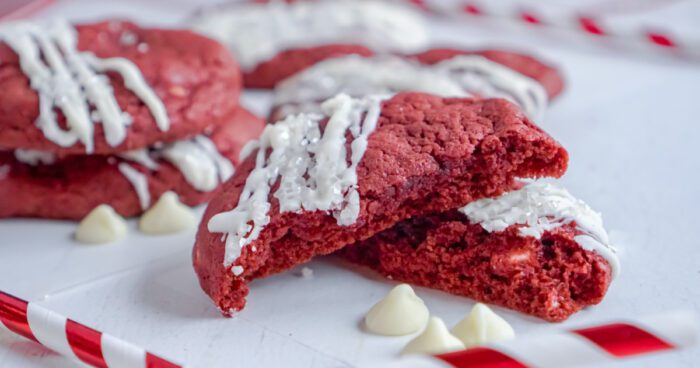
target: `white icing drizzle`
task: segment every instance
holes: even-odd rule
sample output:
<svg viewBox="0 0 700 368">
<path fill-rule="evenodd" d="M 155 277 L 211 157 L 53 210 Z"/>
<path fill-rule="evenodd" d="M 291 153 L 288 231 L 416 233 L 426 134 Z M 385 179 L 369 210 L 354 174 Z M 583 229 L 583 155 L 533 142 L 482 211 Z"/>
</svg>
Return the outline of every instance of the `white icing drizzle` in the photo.
<svg viewBox="0 0 700 368">
<path fill-rule="evenodd" d="M 122 58 L 101 59 L 90 53 L 77 50 L 77 31 L 65 21 L 53 21 L 43 28 L 31 22 L 13 22 L 0 26 L 0 40 L 6 43 L 18 54 L 23 72 L 28 76 L 31 86 L 39 95 L 39 116 L 36 123 L 47 139 L 63 147 L 68 147 L 79 141 L 84 144 L 87 153 L 94 152 L 94 124 L 99 123 L 103 125 L 106 142 L 112 146 L 120 145 L 125 139 L 127 126 L 131 124 L 131 117 L 119 107 L 107 76 L 97 72 L 114 71 L 121 75 L 127 88 L 139 97 L 150 110 L 161 130 L 168 130 L 169 122 L 165 107 L 145 81 L 137 67 L 129 60 Z M 66 118 L 67 129 L 60 128 L 56 118 L 55 108 L 59 109 Z"/>
<path fill-rule="evenodd" d="M 204 135 L 199 135 L 190 139 L 163 145 L 158 148 L 133 150 L 115 155 L 122 159 L 137 163 L 152 171 L 157 171 L 160 166 L 156 159 L 162 158 L 173 164 L 183 175 L 190 185 L 200 191 L 212 191 L 221 183 L 229 179 L 234 173 L 233 163 L 221 154 L 211 139 Z M 150 197 L 148 189 L 148 182 L 146 176 L 125 162 L 118 166 L 120 171 L 132 184 L 144 209 L 150 205 Z M 40 164 L 51 164 L 55 162 L 55 155 L 48 151 L 20 149 L 15 149 L 14 154 L 17 161 L 34 166 Z"/>
<path fill-rule="evenodd" d="M 134 162 L 138 163 L 143 166 L 153 171 L 158 170 L 159 165 L 151 156 L 148 149 L 139 149 L 125 152 L 117 155 L 118 157 Z"/>
<path fill-rule="evenodd" d="M 119 170 L 131 184 L 137 195 L 142 210 L 146 210 L 150 205 L 151 200 L 150 195 L 147 177 L 142 173 L 137 170 L 130 165 L 124 162 L 118 164 Z"/>
<path fill-rule="evenodd" d="M 259 147 L 259 143 L 258 141 L 253 139 L 254 140 L 249 140 L 242 148 L 239 153 L 239 162 L 243 162 L 251 153 Z"/>
<path fill-rule="evenodd" d="M 330 211 L 341 226 L 348 226 L 356 221 L 360 211 L 356 169 L 363 156 L 368 144 L 368 137 L 375 128 L 380 114 L 380 97 L 372 96 L 356 100 L 346 95 L 339 95 L 322 104 L 323 114 L 302 114 L 290 116 L 282 121 L 266 126 L 258 142 L 259 147 L 255 157 L 256 166 L 248 176 L 235 208 L 212 217 L 208 223 L 208 230 L 213 233 L 224 233 L 225 249 L 224 265 L 228 267 L 240 256 L 242 249 L 256 239 L 270 220 L 269 213 L 271 206 L 269 198 L 273 185 L 279 181 L 279 188 L 272 194 L 278 199 L 281 212 L 317 211 Z M 347 134 L 351 135 L 349 165 L 347 160 L 346 139 Z M 322 133 L 320 125 L 325 116 L 330 117 Z"/>
<path fill-rule="evenodd" d="M 469 219 L 471 223 L 479 224 L 488 232 L 502 231 L 513 225 L 520 225 L 519 230 L 520 235 L 534 237 L 539 239 L 544 232 L 555 229 L 568 223 L 575 222 L 577 230 L 583 233 L 573 238 L 584 249 L 596 252 L 607 260 L 613 271 L 613 277 L 619 273 L 619 262 L 615 250 L 610 244 L 607 232 L 603 226 L 603 221 L 601 215 L 593 210 L 584 202 L 575 198 L 565 189 L 546 183 L 534 181 L 517 190 L 506 193 L 496 198 L 488 198 L 475 201 L 460 209 Z"/>
<path fill-rule="evenodd" d="M 155 172 L 160 166 L 154 158 L 163 158 L 175 166 L 183 175 L 190 185 L 200 191 L 213 191 L 220 183 L 229 179 L 234 173 L 233 163 L 221 155 L 214 143 L 206 135 L 199 135 L 190 139 L 167 144 L 151 150 L 145 149 L 129 151 L 119 155 L 121 158 L 138 163 Z"/>
<path fill-rule="evenodd" d="M 413 52 L 426 47 L 429 39 L 428 30 L 424 19 L 420 14 L 405 6 L 376 0 L 372 1 L 346 0 L 342 1 L 302 1 L 289 4 L 283 1 L 272 1 L 266 4 L 252 4 L 238 5 L 228 8 L 215 8 L 198 16 L 191 23 L 195 30 L 215 38 L 228 45 L 235 54 L 243 69 L 250 70 L 262 61 L 268 60 L 280 52 L 295 47 L 308 47 L 334 43 L 353 44 L 361 44 L 382 51 Z"/>
<path fill-rule="evenodd" d="M 210 191 L 216 189 L 220 182 L 225 181 L 232 176 L 234 171 L 233 164 L 219 153 L 216 147 L 210 139 L 205 136 L 201 135 L 189 140 L 180 141 L 170 144 L 159 150 L 158 154 L 170 162 L 179 169 L 189 183 L 196 189 L 202 191 Z"/>
<path fill-rule="evenodd" d="M 368 58 L 352 55 L 346 57 L 329 59 L 321 62 L 281 82 L 275 89 L 275 105 L 283 108 L 280 112 L 283 116 L 293 113 L 318 111 L 320 102 L 340 93 L 344 93 L 354 97 L 361 97 L 367 95 L 389 95 L 401 91 L 412 91 L 421 92 L 444 96 L 470 96 L 467 92 L 447 75 L 438 74 L 422 66 L 409 62 L 397 57 L 387 56 Z"/>
<path fill-rule="evenodd" d="M 278 113 L 282 116 L 294 113 L 319 111 L 318 103 L 339 93 L 346 93 L 356 97 L 372 94 L 391 94 L 402 91 L 412 91 L 428 93 L 448 97 L 459 97 L 468 96 L 473 93 L 485 98 L 505 98 L 521 106 L 527 115 L 533 118 L 541 117 L 547 106 L 548 98 L 544 87 L 537 81 L 479 55 L 463 55 L 454 57 L 431 66 L 414 63 L 395 57 L 384 56 L 368 58 L 352 55 L 323 61 L 282 81 L 275 89 L 275 105 L 279 108 Z"/>
<path fill-rule="evenodd" d="M 541 117 L 546 109 L 548 101 L 548 95 L 543 86 L 537 81 L 510 68 L 478 55 L 459 55 L 438 63 L 429 68 L 445 74 L 458 83 L 466 90 L 484 97 L 495 98 L 495 97 L 508 99 L 522 107 L 526 114 L 533 118 Z"/>
<path fill-rule="evenodd" d="M 17 161 L 33 166 L 41 164 L 47 165 L 51 164 L 55 162 L 55 155 L 51 152 L 47 151 L 24 149 L 14 149 L 14 155 Z"/>
</svg>

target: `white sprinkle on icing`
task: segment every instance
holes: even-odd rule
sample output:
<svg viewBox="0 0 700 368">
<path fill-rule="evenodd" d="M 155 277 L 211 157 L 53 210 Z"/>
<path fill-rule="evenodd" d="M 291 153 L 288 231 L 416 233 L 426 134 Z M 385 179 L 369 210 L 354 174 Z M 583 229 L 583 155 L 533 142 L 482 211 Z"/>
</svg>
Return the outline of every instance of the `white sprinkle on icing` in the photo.
<svg viewBox="0 0 700 368">
<path fill-rule="evenodd" d="M 142 210 L 148 209 L 151 201 L 147 177 L 142 173 L 134 168 L 130 165 L 124 162 L 118 164 L 119 171 L 129 180 L 137 195 Z"/>
<path fill-rule="evenodd" d="M 270 220 L 269 213 L 271 206 L 269 195 L 273 195 L 279 200 L 281 212 L 326 211 L 331 212 L 340 226 L 348 226 L 356 221 L 360 211 L 356 169 L 363 156 L 368 144 L 368 136 L 374 131 L 380 114 L 380 97 L 369 97 L 362 99 L 353 99 L 346 95 L 339 95 L 322 104 L 323 114 L 303 114 L 291 116 L 282 121 L 266 126 L 259 140 L 259 146 L 255 158 L 256 166 L 248 176 L 235 208 L 212 217 L 208 223 L 208 230 L 213 233 L 223 233 L 225 237 L 224 267 L 230 267 L 240 255 L 242 249 L 256 239 Z M 348 165 L 345 139 L 348 134 L 352 137 L 350 143 L 350 159 Z M 320 124 L 327 115 L 328 121 L 322 133 Z M 275 192 L 271 194 L 272 186 L 279 181 L 279 187 Z"/>
<path fill-rule="evenodd" d="M 521 106 L 526 114 L 532 118 L 537 118 L 542 116 L 547 106 L 548 100 L 547 92 L 539 82 L 510 68 L 478 55 L 460 55 L 435 64 L 429 68 L 448 76 L 454 81 L 458 83 L 466 90 L 484 97 L 495 98 L 505 98 Z"/>
<path fill-rule="evenodd" d="M 15 149 L 14 154 L 17 161 L 33 166 L 41 164 L 47 165 L 51 164 L 55 162 L 55 155 L 51 152 L 47 151 L 24 149 Z"/>
<path fill-rule="evenodd" d="M 393 56 L 369 58 L 352 55 L 347 57 L 328 59 L 290 77 L 279 84 L 275 89 L 275 105 L 283 107 L 280 113 L 284 116 L 293 113 L 318 111 L 319 102 L 343 92 L 354 97 L 360 97 L 368 95 L 390 95 L 400 91 L 412 91 L 452 97 L 464 97 L 470 95 L 459 84 L 452 80 L 450 76 L 436 73 L 428 68 Z"/>
<path fill-rule="evenodd" d="M 165 107 L 145 81 L 137 67 L 129 60 L 122 58 L 101 59 L 88 52 L 82 52 L 77 49 L 78 32 L 65 21 L 53 21 L 43 28 L 31 22 L 12 22 L 0 26 L 0 40 L 6 43 L 19 55 L 21 68 L 29 78 L 31 86 L 39 95 L 39 114 L 36 124 L 42 131 L 47 139 L 65 148 L 81 141 L 87 153 L 94 152 L 94 124 L 99 123 L 103 125 L 106 140 L 112 147 L 121 144 L 125 139 L 127 126 L 131 124 L 131 117 L 119 107 L 106 74 L 98 74 L 99 72 L 114 71 L 121 75 L 127 88 L 136 94 L 148 107 L 161 130 L 168 130 L 169 123 Z M 58 108 L 66 118 L 67 130 L 59 126 L 54 109 Z"/>
<path fill-rule="evenodd" d="M 296 2 L 289 4 L 283 1 L 272 1 L 266 4 L 254 4 L 236 5 L 229 8 L 215 8 L 195 18 L 192 25 L 195 30 L 217 39 L 228 46 L 235 54 L 243 69 L 250 70 L 259 63 L 269 59 L 280 52 L 295 47 L 309 47 L 334 43 L 353 44 L 361 44 L 380 51 L 414 52 L 426 47 L 429 39 L 428 30 L 424 19 L 420 14 L 407 7 L 381 1 L 367 1 L 346 0 L 344 1 Z"/>
<path fill-rule="evenodd" d="M 584 249 L 596 252 L 607 260 L 613 271 L 613 277 L 619 273 L 619 262 L 615 250 L 611 245 L 600 214 L 594 211 L 584 202 L 575 198 L 565 189 L 546 183 L 534 181 L 517 190 L 506 193 L 496 198 L 488 198 L 475 201 L 460 209 L 469 219 L 471 223 L 480 224 L 487 232 L 495 232 L 502 231 L 513 225 L 520 225 L 519 230 L 520 235 L 533 237 L 539 239 L 544 232 L 552 230 L 575 221 L 576 229 L 582 233 L 573 239 Z"/>
</svg>

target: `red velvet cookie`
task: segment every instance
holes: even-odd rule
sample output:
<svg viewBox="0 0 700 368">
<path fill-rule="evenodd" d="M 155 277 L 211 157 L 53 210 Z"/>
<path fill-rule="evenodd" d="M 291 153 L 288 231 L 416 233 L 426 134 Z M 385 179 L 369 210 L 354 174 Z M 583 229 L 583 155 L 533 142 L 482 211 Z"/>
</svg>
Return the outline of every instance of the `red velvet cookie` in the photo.
<svg viewBox="0 0 700 368">
<path fill-rule="evenodd" d="M 515 196 L 528 188 L 506 194 L 500 198 L 475 201 L 463 210 L 453 210 L 433 215 L 409 219 L 368 239 L 344 248 L 340 253 L 348 260 L 365 265 L 389 278 L 469 297 L 480 301 L 503 306 L 551 321 L 561 321 L 583 308 L 600 302 L 606 293 L 617 265 L 617 260 L 604 231 L 599 215 L 564 191 L 546 185 L 530 184 L 538 193 L 525 194 L 515 201 L 504 199 Z"/>
<path fill-rule="evenodd" d="M 269 89 L 273 88 L 281 81 L 324 60 L 350 55 L 356 55 L 367 57 L 374 55 L 373 50 L 361 45 L 325 45 L 316 47 L 292 49 L 281 52 L 270 59 L 257 64 L 253 69 L 243 72 L 243 78 L 245 86 L 249 88 L 260 88 Z"/>
<path fill-rule="evenodd" d="M 283 3 L 278 1 L 267 3 L 255 2 L 241 3 L 205 9 L 190 20 L 193 29 L 217 39 L 228 46 L 242 65 L 245 86 L 252 88 L 272 88 L 281 80 L 322 60 L 353 54 L 369 56 L 375 53 L 400 52 L 414 52 L 427 46 L 428 38 L 427 27 L 421 14 L 400 4 L 374 0 L 361 1 L 306 1 Z"/>
<path fill-rule="evenodd" d="M 558 96 L 562 91 L 564 87 L 564 81 L 560 72 L 554 67 L 538 59 L 528 55 L 502 50 L 463 50 L 448 48 L 436 48 L 412 55 L 407 57 L 415 59 L 424 64 L 435 64 L 452 58 L 459 55 L 479 55 L 512 69 L 539 82 L 546 90 L 550 100 Z"/>
<path fill-rule="evenodd" d="M 42 24 L 25 23 L 9 24 L 0 30 L 0 146 L 10 149 L 19 148 L 51 151 L 59 153 L 86 153 L 107 154 L 141 148 L 160 142 L 169 142 L 193 136 L 213 127 L 237 108 L 241 85 L 241 78 L 237 63 L 223 46 L 212 40 L 184 30 L 145 29 L 128 22 L 109 21 L 94 24 L 73 26 L 60 22 Z M 52 64 L 47 62 L 48 56 L 54 56 Z M 66 120 L 66 110 L 71 118 Z M 20 59 L 26 62 L 20 67 Z"/>
<path fill-rule="evenodd" d="M 476 199 L 498 195 L 512 187 L 516 178 L 562 175 L 566 168 L 568 155 L 560 145 L 526 118 L 515 105 L 500 99 L 481 100 L 438 97 L 419 93 L 403 93 L 381 102 L 376 98 L 353 99 L 342 94 L 324 103 L 321 114 L 297 115 L 267 126 L 261 136 L 258 146 L 240 166 L 235 175 L 210 202 L 199 228 L 193 252 L 193 263 L 203 289 L 226 316 L 244 308 L 249 281 L 289 269 L 318 255 L 331 253 L 347 245 L 367 238 L 406 219 L 459 207 Z"/>
<path fill-rule="evenodd" d="M 471 52 L 462 52 L 455 50 L 435 50 L 406 59 L 394 56 L 382 55 L 371 57 L 352 55 L 322 61 L 285 79 L 276 86 L 271 121 L 275 121 L 290 114 L 317 111 L 321 102 L 339 93 L 346 93 L 355 97 L 372 94 L 390 94 L 404 91 L 423 92 L 448 97 L 471 96 L 485 98 L 505 98 L 517 104 L 530 118 L 539 118 L 544 115 L 551 99 L 543 83 L 551 82 L 551 75 L 558 76 L 557 71 L 530 57 L 503 51 Z M 541 80 L 535 79 L 530 75 L 537 75 Z M 426 61 L 419 64 L 415 59 Z"/>
<path fill-rule="evenodd" d="M 200 135 L 193 138 L 168 144 L 159 144 L 159 148 L 143 149 L 119 155 L 83 155 L 56 156 L 48 152 L 22 150 L 0 151 L 0 195 L 4 199 L 0 205 L 0 217 L 31 217 L 65 219 L 80 219 L 97 205 L 108 204 L 124 217 L 138 215 L 166 191 L 175 191 L 185 204 L 194 205 L 206 202 L 214 194 L 220 183 L 232 175 L 234 167 L 238 164 L 240 151 L 247 141 L 257 137 L 265 123 L 259 118 L 240 107 L 222 123 L 216 122 L 216 128 L 208 135 Z"/>
</svg>

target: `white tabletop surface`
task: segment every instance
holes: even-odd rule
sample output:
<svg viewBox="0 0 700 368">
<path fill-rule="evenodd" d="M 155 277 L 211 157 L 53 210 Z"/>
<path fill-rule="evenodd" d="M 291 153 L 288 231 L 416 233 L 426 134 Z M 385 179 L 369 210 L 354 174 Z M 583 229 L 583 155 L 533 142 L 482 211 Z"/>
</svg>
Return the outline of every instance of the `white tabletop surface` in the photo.
<svg viewBox="0 0 700 368">
<path fill-rule="evenodd" d="M 570 167 L 561 184 L 601 212 L 621 255 L 622 272 L 601 304 L 578 313 L 562 324 L 550 324 L 499 308 L 495 309 L 511 323 L 520 337 L 542 330 L 563 328 L 678 309 L 700 312 L 700 244 L 698 212 L 700 201 L 700 64 L 641 52 L 626 52 L 569 36 L 544 34 L 513 26 L 486 24 L 473 21 L 453 22 L 434 22 L 434 35 L 439 44 L 505 46 L 534 53 L 560 64 L 567 78 L 566 93 L 554 104 L 540 125 L 563 144 L 571 154 Z M 36 302 L 88 325 L 137 344 L 177 362 L 196 367 L 342 367 L 392 361 L 410 337 L 391 338 L 368 335 L 358 327 L 364 312 L 394 284 L 328 256 L 306 265 L 314 271 L 312 279 L 300 277 L 297 270 L 253 283 L 247 308 L 235 319 L 223 319 L 199 288 L 189 261 L 194 232 L 164 237 L 151 237 L 140 234 L 133 223 L 127 240 L 104 246 L 83 246 L 71 240 L 74 223 L 33 220 L 1 220 L 0 289 Z M 61 15 L 78 21 L 114 16 L 133 18 L 149 24 L 174 25 L 195 7 L 184 1 L 132 2 L 62 1 L 42 13 L 38 17 Z M 75 364 L 31 342 L 0 332 L 0 367 L 67 367 Z M 417 289 L 433 314 L 441 317 L 450 325 L 456 323 L 473 306 L 472 300 L 426 289 Z M 645 357 L 618 364 L 627 367 L 691 367 L 700 365 L 700 347 Z M 267 110 L 267 95 L 246 92 L 243 103 L 262 114 Z"/>
</svg>

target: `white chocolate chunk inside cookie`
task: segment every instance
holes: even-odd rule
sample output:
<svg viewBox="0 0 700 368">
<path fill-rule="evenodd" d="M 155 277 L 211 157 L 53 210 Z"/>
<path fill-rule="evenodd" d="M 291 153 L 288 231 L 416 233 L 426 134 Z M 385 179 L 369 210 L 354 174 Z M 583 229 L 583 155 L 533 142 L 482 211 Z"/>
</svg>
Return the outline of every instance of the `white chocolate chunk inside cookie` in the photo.
<svg viewBox="0 0 700 368">
<path fill-rule="evenodd" d="M 198 222 L 197 217 L 190 208 L 181 203 L 176 193 L 170 191 L 163 194 L 155 204 L 147 211 L 142 216 L 139 222 L 139 229 L 146 234 L 167 234 L 180 232 L 195 228 Z"/>
<path fill-rule="evenodd" d="M 110 205 L 102 204 L 93 209 L 79 224 L 75 233 L 75 239 L 81 243 L 90 244 L 99 244 L 111 242 L 123 238 L 127 232 L 127 228 L 126 221 L 118 214 L 114 210 Z"/>
<path fill-rule="evenodd" d="M 452 329 L 452 334 L 459 338 L 464 343 L 466 347 L 481 345 L 489 342 L 507 340 L 515 337 L 515 332 L 508 322 L 494 312 L 487 306 L 481 303 L 479 303 L 474 306 L 469 314 Z"/>
<path fill-rule="evenodd" d="M 437 354 L 450 352 L 464 349 L 464 344 L 456 337 L 450 333 L 442 320 L 437 317 L 431 317 L 426 327 L 423 332 L 408 343 L 401 353 L 402 355 L 411 354 Z"/>
<path fill-rule="evenodd" d="M 397 336 L 401 335 L 405 335 L 417 332 L 426 325 L 429 317 L 429 312 L 423 301 L 414 292 L 410 285 L 406 284 L 402 284 L 395 287 L 381 300 L 374 305 L 368 312 L 365 317 L 365 325 L 368 330 L 379 335 Z"/>
</svg>

